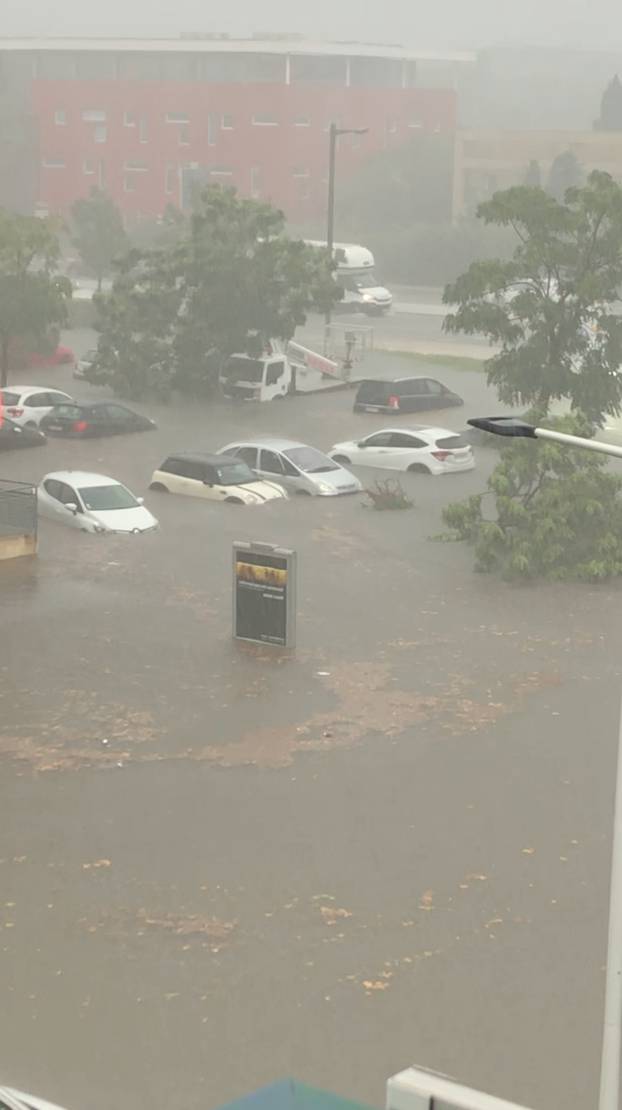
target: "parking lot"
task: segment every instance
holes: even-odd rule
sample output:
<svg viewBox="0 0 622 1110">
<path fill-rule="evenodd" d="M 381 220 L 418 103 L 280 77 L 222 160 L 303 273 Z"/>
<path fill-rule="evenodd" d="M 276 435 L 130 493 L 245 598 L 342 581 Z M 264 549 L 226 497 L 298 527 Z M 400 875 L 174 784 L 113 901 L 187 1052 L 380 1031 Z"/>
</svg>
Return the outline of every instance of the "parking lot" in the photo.
<svg viewBox="0 0 622 1110">
<path fill-rule="evenodd" d="M 43 520 L 37 561 L 0 569 L 2 752 L 0 774 L 6 841 L 0 852 L 3 896 L 0 963 L 6 995 L 0 1025 L 8 1081 L 75 1108 L 210 1107 L 285 1074 L 381 1106 L 386 1076 L 413 1062 L 437 1068 L 505 1097 L 550 1110 L 594 1100 L 598 1064 L 613 761 L 620 672 L 619 587 L 538 586 L 516 588 L 473 573 L 468 550 L 436 540 L 445 503 L 482 489 L 497 454 L 480 450 L 475 471 L 439 478 L 404 475 L 413 510 L 375 513 L 358 497 L 290 499 L 253 509 L 149 493 L 150 472 L 174 449 L 213 450 L 242 435 L 277 432 L 323 448 L 390 423 L 384 416 L 353 416 L 351 390 L 263 405 L 133 406 L 157 420 L 156 432 L 91 441 L 51 440 L 44 448 L 4 454 L 1 476 L 37 482 L 47 470 L 79 468 L 110 474 L 141 495 L 160 521 L 160 532 L 145 536 L 89 536 Z M 231 638 L 231 544 L 240 538 L 292 546 L 299 555 L 298 642 L 295 654 L 233 645 Z M 465 408 L 433 414 L 433 422 L 458 430 L 470 416 L 498 408 L 479 372 L 433 368 L 429 372 L 465 398 Z M 81 397 L 96 392 L 58 369 L 44 379 Z M 372 372 L 402 372 L 403 361 L 377 353 Z"/>
</svg>

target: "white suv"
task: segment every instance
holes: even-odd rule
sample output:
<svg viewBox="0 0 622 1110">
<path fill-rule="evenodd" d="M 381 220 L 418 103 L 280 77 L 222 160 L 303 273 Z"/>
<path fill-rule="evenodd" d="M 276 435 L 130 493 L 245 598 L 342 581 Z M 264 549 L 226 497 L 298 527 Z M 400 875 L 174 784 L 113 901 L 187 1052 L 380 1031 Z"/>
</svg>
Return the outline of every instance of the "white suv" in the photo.
<svg viewBox="0 0 622 1110">
<path fill-rule="evenodd" d="M 73 402 L 73 398 L 62 391 L 36 386 L 11 385 L 0 390 L 0 408 L 14 423 L 24 427 L 38 428 L 42 418 L 59 405 Z"/>
</svg>

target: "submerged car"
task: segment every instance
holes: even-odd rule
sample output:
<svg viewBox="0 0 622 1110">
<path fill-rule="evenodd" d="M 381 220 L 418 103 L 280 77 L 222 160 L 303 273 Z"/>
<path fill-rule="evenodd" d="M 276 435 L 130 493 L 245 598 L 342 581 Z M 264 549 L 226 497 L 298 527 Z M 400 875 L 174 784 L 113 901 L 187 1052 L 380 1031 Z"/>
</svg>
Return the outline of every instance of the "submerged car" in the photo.
<svg viewBox="0 0 622 1110">
<path fill-rule="evenodd" d="M 0 416 L 0 451 L 39 446 L 43 446 L 47 441 L 45 435 L 36 428 L 22 427 L 7 417 Z"/>
<path fill-rule="evenodd" d="M 126 487 L 115 479 L 101 474 L 77 471 L 60 471 L 47 474 L 38 486 L 38 510 L 41 515 L 87 533 L 134 533 L 151 532 L 158 528 L 158 521 L 144 505 L 142 497 L 137 497 Z"/>
<path fill-rule="evenodd" d="M 424 426 L 414 426 L 408 429 L 385 428 L 359 440 L 342 442 L 333 446 L 328 453 L 332 459 L 345 465 L 367 466 L 436 475 L 472 470 L 475 462 L 471 446 L 461 435 L 443 428 Z"/>
<path fill-rule="evenodd" d="M 387 380 L 375 380 L 369 379 L 361 382 L 358 388 L 353 407 L 354 412 L 393 413 L 431 410 L 464 405 L 463 399 L 436 379 L 425 377 L 406 377 Z"/>
<path fill-rule="evenodd" d="M 65 392 L 49 388 L 45 386 L 27 385 L 11 385 L 0 390 L 0 415 L 7 416 L 21 427 L 37 428 L 44 417 L 55 411 L 60 406 L 69 403 L 73 403 L 73 398 Z"/>
<path fill-rule="evenodd" d="M 222 448 L 219 454 L 230 455 L 242 460 L 260 477 L 278 482 L 288 490 L 297 494 L 328 496 L 361 492 L 362 486 L 358 478 L 328 456 L 315 448 L 293 440 L 270 437 L 253 440 L 245 440 L 229 444 Z"/>
<path fill-rule="evenodd" d="M 122 405 L 115 402 L 75 402 L 59 405 L 41 421 L 41 429 L 48 435 L 75 438 L 86 438 L 153 430 L 156 426 L 155 422 L 149 418 L 136 413 Z"/>
<path fill-rule="evenodd" d="M 287 496 L 283 487 L 275 482 L 262 480 L 256 476 L 243 460 L 220 454 L 213 455 L 196 452 L 171 454 L 154 472 L 151 479 L 150 488 L 157 491 L 174 493 L 198 497 L 235 504 L 256 505 Z"/>
</svg>

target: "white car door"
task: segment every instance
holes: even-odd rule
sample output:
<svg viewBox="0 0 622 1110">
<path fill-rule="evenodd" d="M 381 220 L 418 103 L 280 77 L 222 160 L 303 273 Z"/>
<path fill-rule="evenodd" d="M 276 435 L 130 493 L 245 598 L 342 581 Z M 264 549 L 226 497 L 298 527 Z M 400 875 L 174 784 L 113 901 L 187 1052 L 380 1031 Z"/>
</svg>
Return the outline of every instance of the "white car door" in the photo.
<svg viewBox="0 0 622 1110">
<path fill-rule="evenodd" d="M 392 460 L 391 468 L 401 470 L 407 470 L 409 466 L 419 463 L 425 464 L 430 450 L 429 444 L 411 433 L 405 432 L 392 432 L 390 438 L 389 453 Z"/>
<path fill-rule="evenodd" d="M 75 490 L 66 483 L 55 479 L 48 479 L 43 482 L 43 487 L 39 494 L 40 504 L 43 514 L 71 527 L 80 527 L 82 522 L 79 518 L 83 516 L 83 513 L 74 513 L 66 507 L 70 502 L 81 508 L 81 502 Z"/>
<path fill-rule="evenodd" d="M 394 434 L 390 432 L 379 432 L 367 437 L 359 442 L 356 454 L 352 454 L 352 464 L 364 465 L 381 468 L 395 468 L 395 452 L 390 445 Z"/>
<path fill-rule="evenodd" d="M 57 405 L 66 403 L 72 401 L 68 395 L 61 392 L 52 390 L 53 391 L 41 391 L 30 395 L 25 398 L 23 403 L 24 411 L 24 416 L 23 421 L 24 425 L 33 424 L 38 426 L 42 418 L 50 412 Z"/>
</svg>

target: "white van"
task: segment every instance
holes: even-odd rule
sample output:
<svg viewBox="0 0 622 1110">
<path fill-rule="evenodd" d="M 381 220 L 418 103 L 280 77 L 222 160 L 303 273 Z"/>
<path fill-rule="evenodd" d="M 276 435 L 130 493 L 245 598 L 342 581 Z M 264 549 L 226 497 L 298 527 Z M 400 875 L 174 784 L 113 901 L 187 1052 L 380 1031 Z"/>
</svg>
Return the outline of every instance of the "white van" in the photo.
<svg viewBox="0 0 622 1110">
<path fill-rule="evenodd" d="M 269 344 L 270 351 L 257 359 L 242 353 L 234 354 L 228 359 L 221 372 L 219 380 L 224 395 L 230 399 L 252 401 L 271 401 L 295 394 L 313 392 L 339 385 L 348 380 L 348 372 L 334 361 L 293 341 L 289 341 L 283 349 L 277 340 Z"/>
<path fill-rule="evenodd" d="M 374 272 L 374 256 L 370 250 L 358 244 L 334 243 L 333 256 L 336 264 L 335 279 L 344 291 L 343 300 L 333 307 L 335 312 L 341 308 L 347 310 L 356 309 L 371 315 L 379 315 L 388 312 L 392 305 L 392 295 L 389 290 L 378 284 Z M 307 245 L 326 250 L 326 242 L 306 240 Z"/>
</svg>

